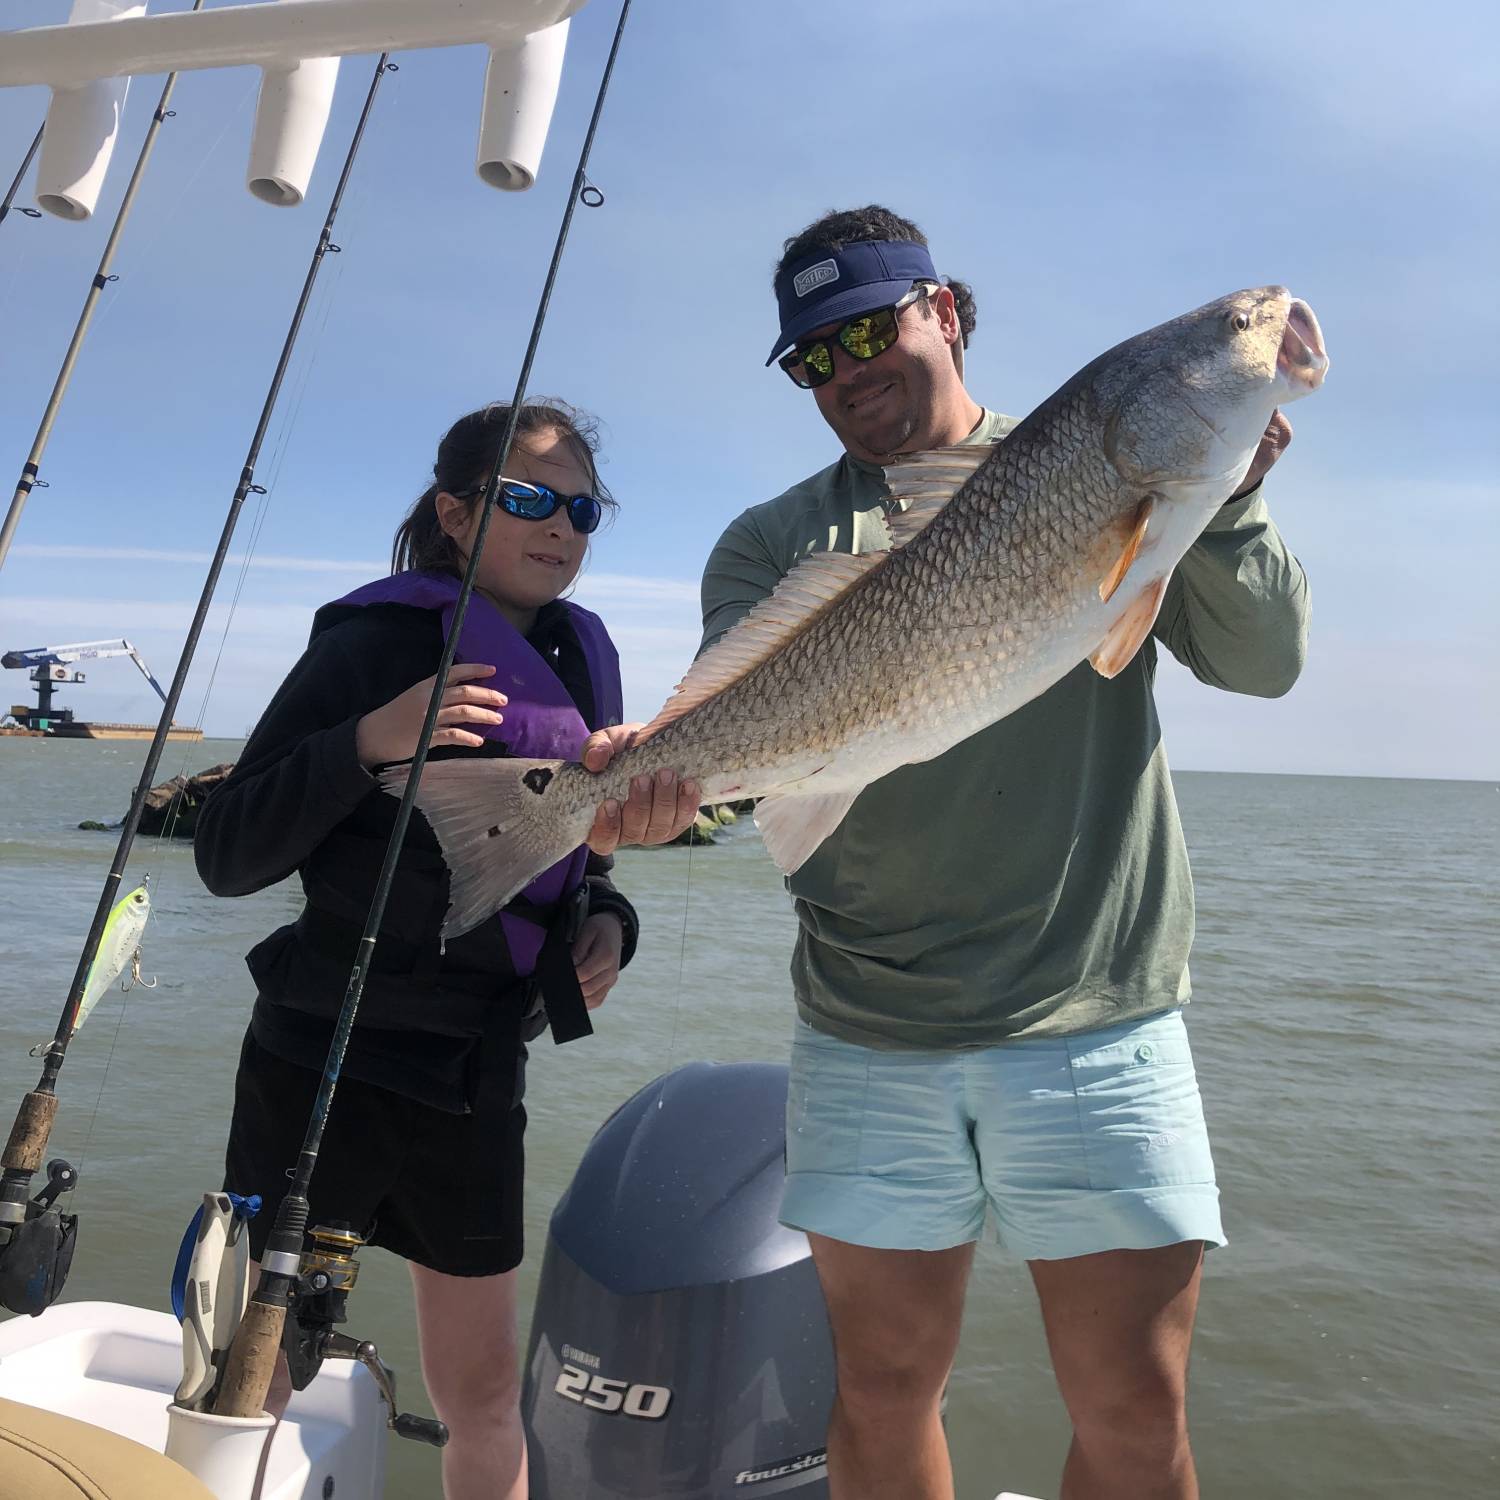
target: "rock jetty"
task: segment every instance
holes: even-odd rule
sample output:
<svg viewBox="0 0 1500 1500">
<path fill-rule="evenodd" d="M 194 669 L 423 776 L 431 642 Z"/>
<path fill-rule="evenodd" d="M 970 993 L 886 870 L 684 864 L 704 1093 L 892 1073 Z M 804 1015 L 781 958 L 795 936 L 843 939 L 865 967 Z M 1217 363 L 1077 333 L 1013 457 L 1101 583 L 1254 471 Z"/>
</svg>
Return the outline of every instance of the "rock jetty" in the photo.
<svg viewBox="0 0 1500 1500">
<path fill-rule="evenodd" d="M 234 763 L 221 763 L 191 776 L 178 775 L 152 788 L 145 798 L 139 832 L 144 834 L 189 839 L 193 837 L 198 813 L 209 792 L 227 777 L 234 767 Z M 120 825 L 108 825 L 92 820 L 86 820 L 78 825 L 85 830 L 104 831 Z"/>
</svg>

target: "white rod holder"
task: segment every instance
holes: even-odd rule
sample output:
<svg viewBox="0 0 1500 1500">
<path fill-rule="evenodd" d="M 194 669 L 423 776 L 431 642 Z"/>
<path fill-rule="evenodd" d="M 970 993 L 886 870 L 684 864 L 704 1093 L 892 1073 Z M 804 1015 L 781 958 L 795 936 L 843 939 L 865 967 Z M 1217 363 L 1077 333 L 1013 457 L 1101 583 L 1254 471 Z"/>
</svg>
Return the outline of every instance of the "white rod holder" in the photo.
<svg viewBox="0 0 1500 1500">
<path fill-rule="evenodd" d="M 339 57 L 303 59 L 287 69 L 267 70 L 263 76 L 251 146 L 247 184 L 251 193 L 260 200 L 278 206 L 297 206 L 303 201 L 330 113 L 339 69 Z"/>
<path fill-rule="evenodd" d="M 569 25 L 567 20 L 523 38 L 517 46 L 491 50 L 486 76 L 476 169 L 481 179 L 491 186 L 512 191 L 528 189 L 534 184 L 559 90 Z"/>
<path fill-rule="evenodd" d="M 251 1418 L 233 1418 L 185 1409 L 173 1403 L 168 1406 L 168 1435 L 164 1455 L 198 1478 L 218 1500 L 244 1500 L 256 1492 L 256 1479 L 265 1447 L 276 1425 L 276 1418 L 265 1414 Z"/>
<path fill-rule="evenodd" d="M 97 204 L 116 140 L 127 93 L 127 77 L 102 77 L 55 86 L 47 114 L 35 188 L 38 206 L 62 218 L 77 221 L 89 218 Z M 92 29 L 103 32 L 145 13 L 146 5 L 128 0 L 75 0 L 67 24 L 51 30 Z"/>
</svg>

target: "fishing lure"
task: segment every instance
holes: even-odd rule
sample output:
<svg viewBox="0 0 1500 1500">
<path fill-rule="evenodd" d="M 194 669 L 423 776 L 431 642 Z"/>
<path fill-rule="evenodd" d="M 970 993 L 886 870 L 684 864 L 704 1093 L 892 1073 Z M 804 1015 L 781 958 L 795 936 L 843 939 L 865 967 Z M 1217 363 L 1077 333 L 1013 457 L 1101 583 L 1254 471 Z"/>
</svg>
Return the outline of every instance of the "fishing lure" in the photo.
<svg viewBox="0 0 1500 1500">
<path fill-rule="evenodd" d="M 71 1033 L 76 1034 L 106 991 L 128 967 L 130 975 L 121 987 L 127 989 L 137 986 L 154 989 L 156 981 L 143 979 L 140 969 L 140 944 L 150 913 L 150 896 L 145 883 L 131 891 L 112 907 L 91 965 Z M 39 1056 L 51 1042 L 30 1049 L 33 1056 Z"/>
<path fill-rule="evenodd" d="M 123 987 L 128 989 L 136 984 L 154 988 L 155 981 L 146 982 L 141 978 L 139 946 L 150 912 L 149 892 L 144 884 L 130 892 L 115 905 L 108 919 L 90 971 L 73 1029 L 75 1033 L 80 1029 L 98 1001 L 118 976 L 129 966 L 130 978 Z"/>
</svg>

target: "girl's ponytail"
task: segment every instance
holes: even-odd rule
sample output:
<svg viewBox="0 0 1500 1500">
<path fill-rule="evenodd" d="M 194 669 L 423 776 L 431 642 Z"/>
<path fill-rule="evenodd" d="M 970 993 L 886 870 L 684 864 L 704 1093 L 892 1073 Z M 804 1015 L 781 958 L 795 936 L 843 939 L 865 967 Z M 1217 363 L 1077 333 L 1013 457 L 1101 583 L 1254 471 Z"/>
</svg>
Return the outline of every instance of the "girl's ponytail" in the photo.
<svg viewBox="0 0 1500 1500">
<path fill-rule="evenodd" d="M 459 557 L 451 538 L 441 529 L 436 510 L 436 497 L 442 487 L 433 482 L 413 505 L 395 534 L 392 550 L 391 569 L 393 574 L 408 571 L 423 571 L 434 572 L 457 571 Z"/>
</svg>

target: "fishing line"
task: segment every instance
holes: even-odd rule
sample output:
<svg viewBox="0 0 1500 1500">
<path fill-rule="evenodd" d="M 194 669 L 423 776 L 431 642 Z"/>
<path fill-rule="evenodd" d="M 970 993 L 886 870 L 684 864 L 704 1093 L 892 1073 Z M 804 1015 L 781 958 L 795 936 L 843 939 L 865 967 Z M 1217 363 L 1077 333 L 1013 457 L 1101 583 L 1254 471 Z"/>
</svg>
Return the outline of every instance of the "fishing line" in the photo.
<svg viewBox="0 0 1500 1500">
<path fill-rule="evenodd" d="M 308 345 L 309 357 L 301 361 L 293 402 L 283 404 L 285 411 L 273 449 L 270 479 L 262 491 L 250 527 L 249 538 L 228 604 L 228 610 L 195 722 L 201 726 L 205 721 L 223 656 L 266 520 L 280 473 L 322 343 L 341 277 L 341 259 L 316 295 L 321 299 L 321 320 Z M 177 875 L 188 852 L 176 843 L 176 832 L 185 809 L 185 799 L 180 791 L 171 800 L 162 833 L 161 862 L 154 870 L 148 865 L 145 880 L 156 878 L 157 903 L 173 883 L 168 877 Z M 114 1054 L 128 1010 L 128 999 L 123 999 L 119 1011 L 116 1026 L 97 1091 L 79 1164 L 80 1176 L 87 1156 Z M 369 201 L 368 188 L 353 199 L 352 217 L 357 234 L 361 212 Z M 186 745 L 175 776 L 186 779 L 187 765 L 193 751 Z M 162 906 L 153 902 L 149 920 L 154 927 L 161 922 Z M 397 64 L 388 64 L 386 71 L 399 71 Z"/>
<path fill-rule="evenodd" d="M 41 1080 L 23 1099 L 4 1156 L 4 1170 L 0 1177 L 0 1229 L 6 1245 L 26 1218 L 30 1179 L 40 1167 L 57 1108 L 56 1081 L 64 1060 L 90 968 L 117 895 L 154 775 L 158 768 L 245 499 L 252 493 L 264 495 L 265 489 L 254 482 L 255 466 L 271 421 L 320 268 L 332 242 L 331 234 L 388 59 L 382 52 L 376 67 L 272 377 L 166 699 L 90 926 L 52 1044 L 47 1048 Z"/>
<path fill-rule="evenodd" d="M 246 559 L 246 568 L 258 542 L 268 515 L 270 495 L 275 492 L 316 366 L 325 344 L 325 335 L 343 275 L 344 262 L 339 257 L 318 290 L 319 303 L 310 320 L 317 326 L 291 379 L 292 398 L 283 404 L 279 428 L 273 443 L 266 489 L 268 493 L 262 497 Z M 357 184 L 344 217 L 347 225 L 351 220 L 357 236 L 372 197 L 369 182 Z M 327 253 L 341 257 L 341 247 L 330 242 Z M 399 72 L 399 64 L 386 63 L 386 72 Z"/>
<path fill-rule="evenodd" d="M 295 1292 L 310 1211 L 307 1195 L 335 1091 L 412 814 L 422 770 L 425 765 L 499 491 L 499 480 L 510 451 L 573 216 L 580 201 L 596 207 L 603 196 L 587 179 L 586 170 L 632 1 L 624 0 L 580 154 L 500 442 L 483 489 L 484 498 L 408 776 L 399 804 L 291 1183 L 280 1205 L 261 1265 L 259 1282 L 235 1333 L 214 1410 L 219 1416 L 252 1416 L 262 1411 L 274 1368 L 286 1316 Z"/>
<path fill-rule="evenodd" d="M 324 278 L 316 295 L 321 303 L 316 330 L 304 346 L 308 352 L 292 381 L 296 390 L 291 401 L 283 404 L 283 416 L 273 446 L 270 475 L 260 492 L 225 619 L 195 722 L 201 726 L 205 722 L 229 637 L 269 513 L 270 506 L 325 337 L 326 330 L 341 282 L 343 262 L 338 260 L 330 277 Z M 177 844 L 177 829 L 186 807 L 185 798 L 180 791 L 171 800 L 162 833 L 161 862 L 154 872 L 149 865 L 144 879 L 150 882 L 158 871 L 157 899 L 173 885 L 168 875 L 177 876 L 188 851 Z M 129 1002 L 126 998 L 122 1003 L 100 1081 L 79 1163 L 81 1176 Z M 352 197 L 345 221 L 352 220 L 356 238 L 363 225 L 363 216 L 372 198 L 368 182 L 364 182 Z M 175 776 L 186 781 L 187 764 L 193 752 L 186 744 Z M 163 906 L 154 902 L 149 919 L 153 926 L 160 924 Z M 386 72 L 400 71 L 396 63 L 386 63 Z M 329 252 L 337 253 L 339 246 L 329 245 Z"/>
<path fill-rule="evenodd" d="M 316 295 L 320 300 L 319 321 L 311 338 L 302 345 L 308 352 L 293 379 L 295 393 L 291 402 L 284 403 L 279 433 L 273 447 L 270 476 L 264 488 L 257 486 L 258 502 L 250 527 L 249 538 L 229 601 L 228 610 L 195 722 L 203 725 L 235 617 L 269 511 L 269 507 L 322 343 L 341 279 L 343 261 L 338 260 L 331 276 L 324 278 Z M 181 790 L 171 800 L 161 834 L 160 863 L 154 867 L 148 864 L 143 880 L 156 883 L 149 921 L 152 927 L 160 925 L 163 912 L 162 898 L 173 885 L 188 851 L 177 844 L 177 830 L 186 807 Z M 128 998 L 122 998 L 111 1044 L 105 1060 L 79 1159 L 80 1177 L 87 1158 L 114 1054 L 130 1007 Z M 361 217 L 371 198 L 367 183 L 351 197 L 350 218 L 357 235 Z M 176 776 L 186 781 L 187 763 L 193 752 L 190 743 L 184 745 Z M 399 71 L 398 65 L 387 62 L 385 72 Z M 206 157 L 197 170 L 201 173 L 210 157 Z M 126 997 L 135 986 L 123 987 Z M 328 250 L 337 254 L 337 246 L 329 245 Z"/>
<path fill-rule="evenodd" d="M 293 436 L 319 359 L 325 346 L 325 336 L 342 278 L 344 264 L 341 258 L 336 261 L 321 295 L 321 307 L 316 314 L 317 326 L 299 371 L 293 380 L 294 390 L 291 401 L 287 403 L 273 452 L 267 489 L 274 493 L 284 464 L 289 454 Z M 356 197 L 351 215 L 358 231 L 362 214 L 368 205 L 369 195 L 367 190 L 362 197 Z M 263 502 L 261 517 L 255 536 L 256 541 L 263 526 L 267 501 Z M 329 253 L 340 254 L 341 246 L 329 245 Z M 387 64 L 387 71 L 398 71 L 397 64 Z"/>
<path fill-rule="evenodd" d="M 84 1172 L 110 1069 L 127 1014 L 129 990 L 127 988 L 122 998 L 109 1048 L 106 1054 L 98 1088 L 92 1107 L 83 1145 L 79 1150 L 78 1171 L 80 1181 L 87 1180 Z M 150 914 L 152 920 L 157 919 L 154 907 Z"/>
<path fill-rule="evenodd" d="M 322 300 L 322 320 L 310 341 L 311 361 L 301 361 L 302 377 L 291 407 L 291 417 L 283 419 L 273 455 L 271 477 L 261 493 L 250 525 L 249 538 L 228 603 L 228 609 L 195 721 L 200 726 L 205 722 L 236 615 L 269 513 L 270 503 L 310 379 L 312 363 L 316 361 L 339 282 L 342 260 L 319 294 Z M 175 889 L 174 881 L 189 853 L 177 840 L 177 830 L 187 807 L 182 788 L 172 798 L 160 837 L 160 865 L 147 867 L 145 880 L 156 880 L 157 901 L 153 903 L 149 919 L 152 926 L 160 925 L 165 907 L 162 898 L 166 890 Z M 80 1172 L 89 1147 L 118 1038 L 129 1006 L 126 999 L 121 1006 L 115 1033 L 96 1095 L 84 1147 L 80 1155 Z M 185 744 L 175 777 L 186 783 L 188 762 L 193 753 L 190 742 Z M 368 200 L 368 193 L 355 200 L 354 218 Z M 388 64 L 387 71 L 398 71 L 397 64 Z"/>
<path fill-rule="evenodd" d="M 318 358 L 323 348 L 328 323 L 341 280 L 343 262 L 339 260 L 318 294 L 321 300 L 316 328 L 307 344 L 308 354 L 293 377 L 292 400 L 283 404 L 283 417 L 273 446 L 269 477 L 264 487 L 258 487 L 257 504 L 250 523 L 248 540 L 228 603 L 228 611 L 214 656 L 196 720 L 200 727 L 205 721 L 227 644 L 269 514 L 272 497 L 276 490 Z M 182 812 L 182 798 L 174 798 L 169 819 L 169 839 Z M 359 213 L 368 201 L 368 193 L 354 200 L 352 215 L 357 232 Z M 178 775 L 184 774 L 192 750 L 184 749 Z M 397 64 L 387 64 L 386 71 L 398 71 Z M 337 247 L 329 245 L 330 252 L 337 253 Z"/>
<path fill-rule="evenodd" d="M 691 880 L 696 828 L 696 816 L 688 831 L 689 837 L 684 897 L 684 908 L 678 970 L 674 999 L 667 1063 L 667 1072 L 671 1071 L 673 1067 L 684 983 L 686 949 L 690 918 Z"/>
<path fill-rule="evenodd" d="M 182 216 L 193 188 L 221 147 L 229 132 L 246 112 L 259 87 L 257 82 L 251 81 L 210 147 L 180 190 L 173 195 L 172 205 L 146 241 L 136 249 L 141 264 L 149 262 L 151 253 Z M 97 315 L 96 326 L 102 326 L 120 296 L 120 287 L 115 285 L 114 290 L 103 303 Z M 168 111 L 168 117 L 175 115 L 176 111 Z"/>
<path fill-rule="evenodd" d="M 258 495 L 258 502 L 250 524 L 249 537 L 230 599 L 227 613 L 196 720 L 200 726 L 205 722 L 222 659 L 269 513 L 272 497 L 275 493 L 319 355 L 324 347 L 326 330 L 341 282 L 343 263 L 340 258 L 316 295 L 321 299 L 316 330 L 306 345 L 308 352 L 293 378 L 294 393 L 291 400 L 283 405 L 283 416 L 273 445 L 269 479 Z M 353 198 L 350 213 L 357 234 L 362 224 L 362 215 L 371 200 L 367 183 Z M 167 859 L 172 857 L 174 833 L 182 813 L 182 797 L 173 798 L 167 826 Z M 184 775 L 191 751 L 185 747 L 177 775 Z M 387 62 L 385 72 L 399 72 L 399 65 Z M 329 253 L 339 253 L 339 246 L 329 245 Z"/>
<path fill-rule="evenodd" d="M 342 279 L 343 263 L 340 258 L 315 292 L 319 307 L 313 316 L 317 326 L 310 339 L 302 342 L 307 356 L 299 360 L 291 381 L 294 393 L 290 401 L 281 403 L 281 420 L 272 447 L 269 476 L 264 487 L 256 486 L 257 504 L 250 524 L 249 537 L 228 603 L 228 608 L 195 723 L 203 725 L 216 684 L 222 659 L 269 513 L 271 498 L 275 492 L 316 363 L 323 349 L 327 327 Z M 366 180 L 358 184 L 343 215 L 347 225 L 351 222 L 357 238 L 371 199 L 371 188 Z M 183 810 L 181 797 L 173 797 L 163 836 L 167 841 L 164 863 L 173 857 L 175 832 Z M 185 747 L 176 775 L 184 776 L 192 750 Z M 385 62 L 384 72 L 399 72 L 398 64 Z M 339 254 L 342 247 L 329 243 L 327 253 Z"/>
</svg>

